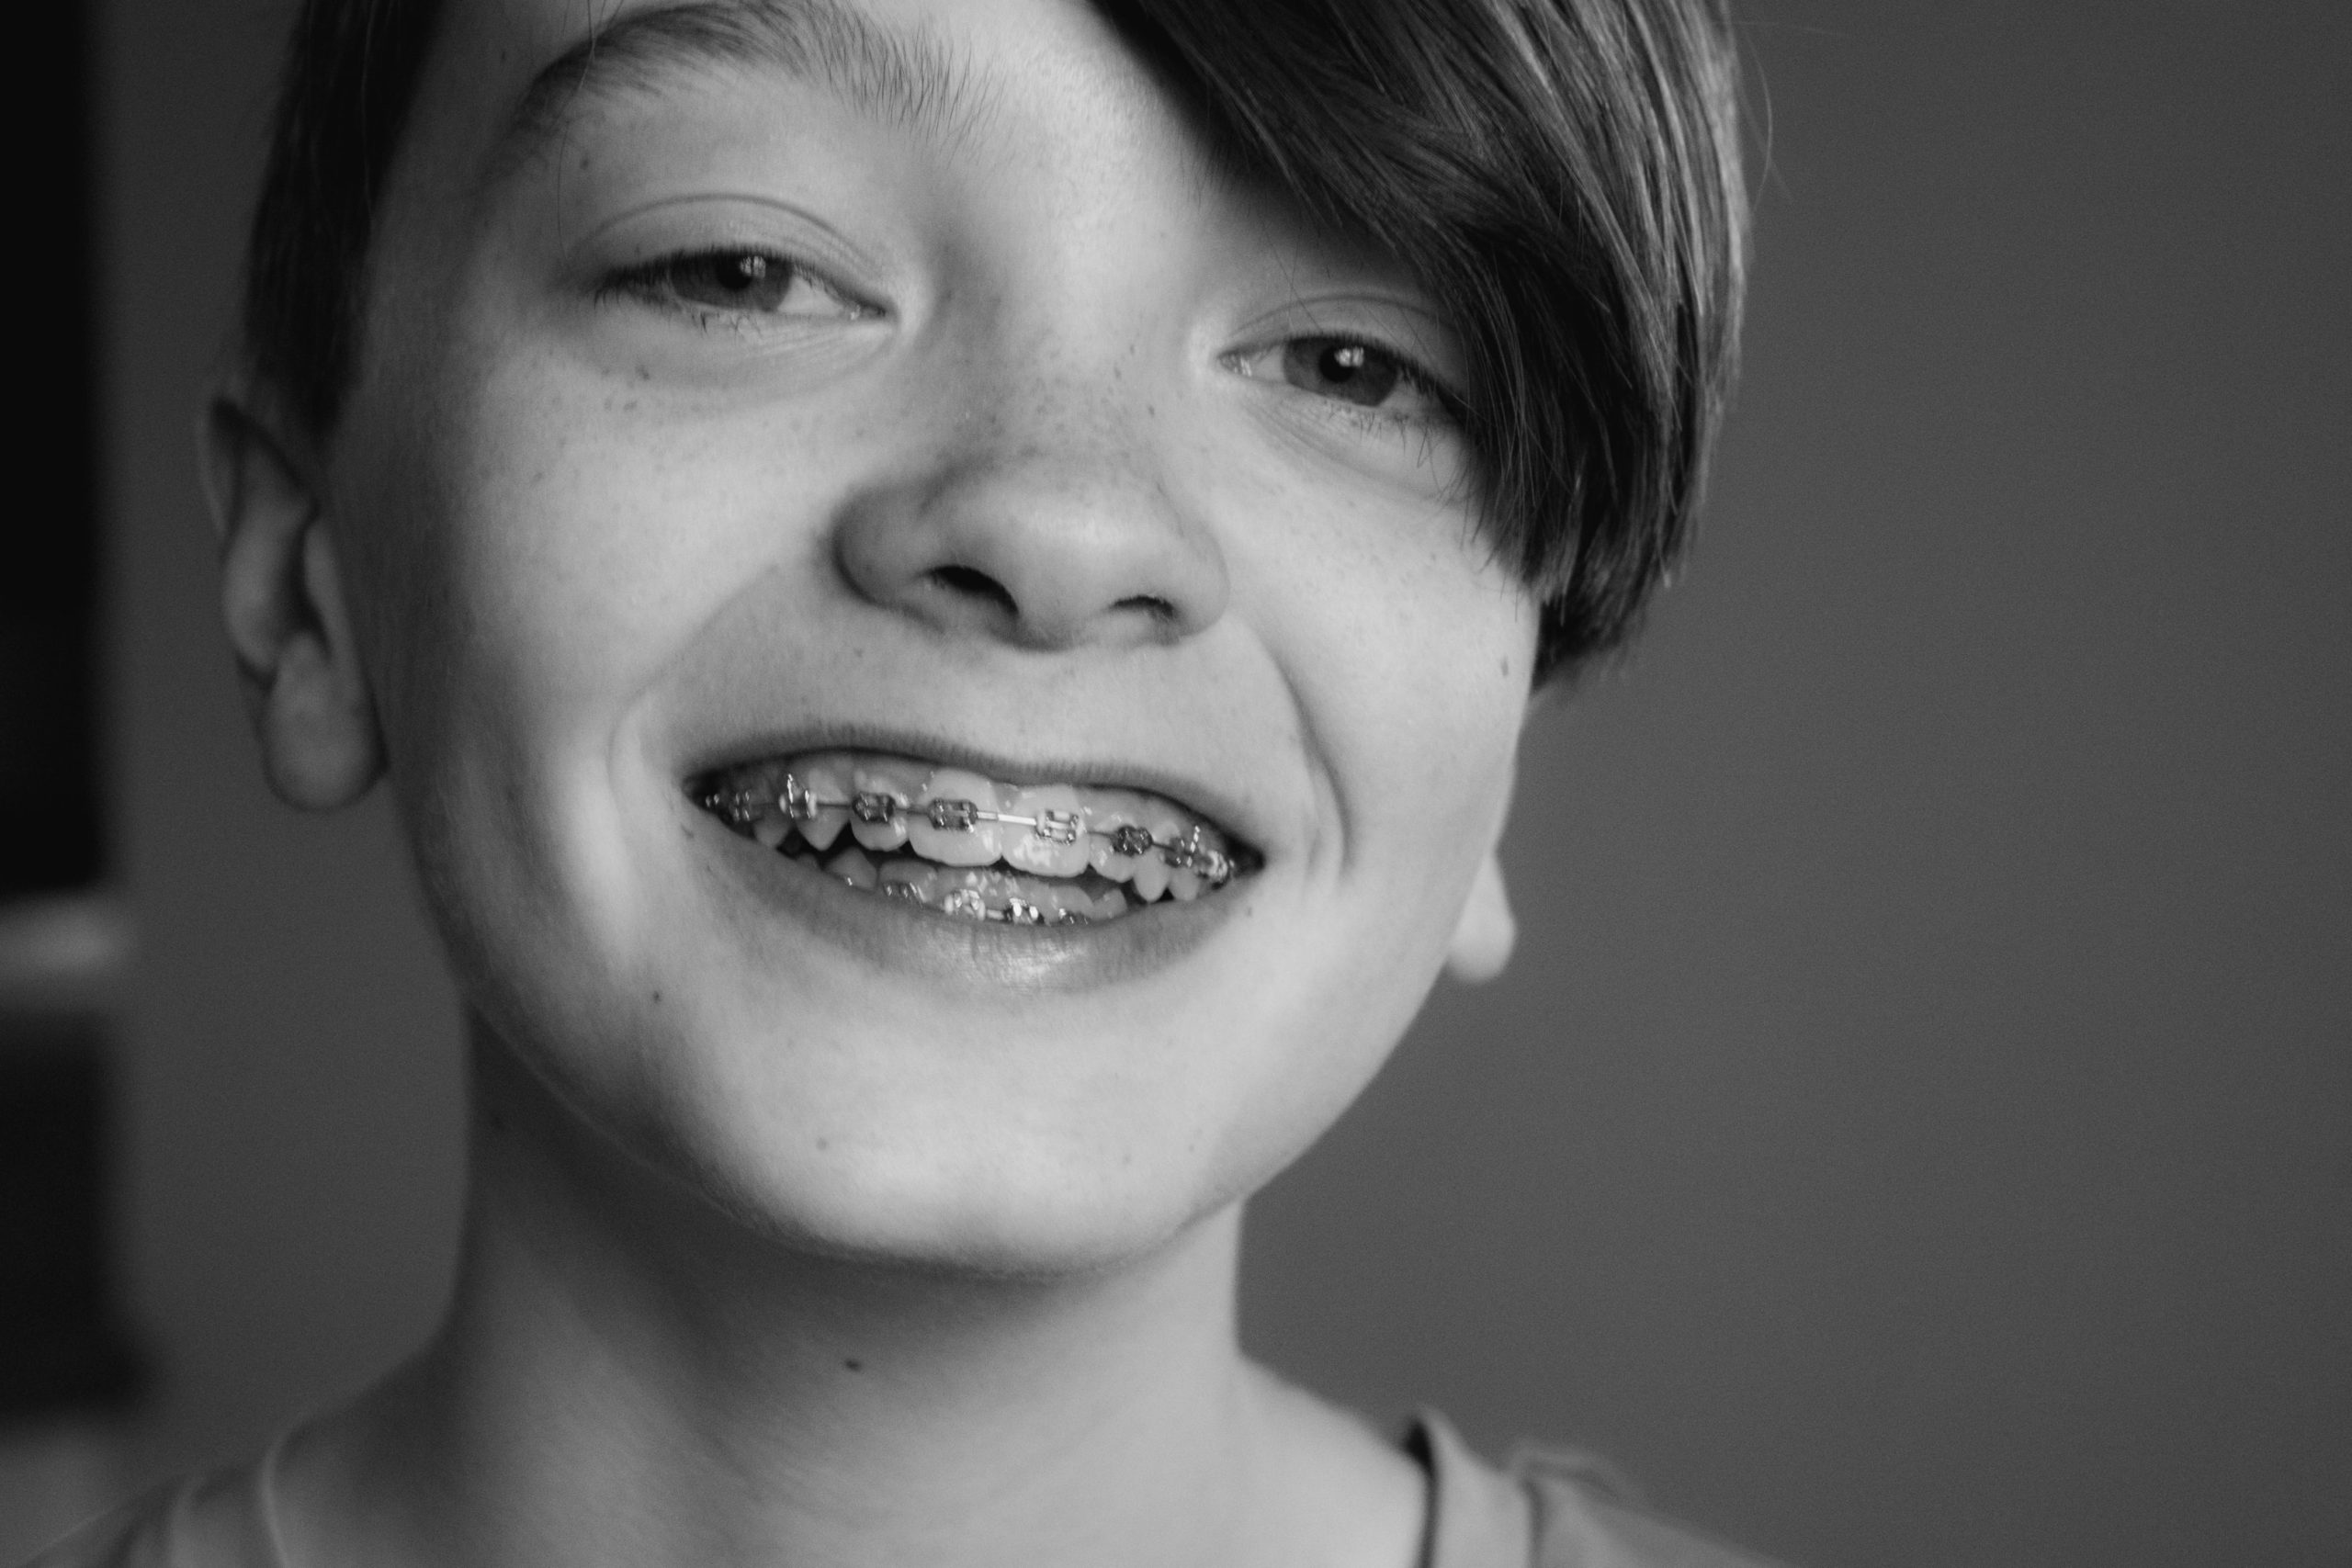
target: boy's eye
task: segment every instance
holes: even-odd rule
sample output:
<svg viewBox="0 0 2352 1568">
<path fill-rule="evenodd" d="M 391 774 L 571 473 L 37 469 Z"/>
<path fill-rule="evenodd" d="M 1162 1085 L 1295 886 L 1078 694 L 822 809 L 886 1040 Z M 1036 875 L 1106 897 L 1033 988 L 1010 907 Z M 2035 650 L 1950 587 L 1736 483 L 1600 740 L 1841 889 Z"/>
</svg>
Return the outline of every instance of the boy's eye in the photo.
<svg viewBox="0 0 2352 1568">
<path fill-rule="evenodd" d="M 1253 378 L 1279 378 L 1302 390 L 1406 422 L 1445 417 L 1446 400 L 1432 378 L 1400 355 L 1361 339 L 1329 336 L 1303 336 L 1238 356 L 1236 367 Z"/>
<path fill-rule="evenodd" d="M 1403 367 L 1394 358 L 1363 344 L 1337 339 L 1295 339 L 1283 345 L 1283 378 L 1295 386 L 1366 407 L 1379 407 L 1385 403 L 1407 376 Z"/>
<path fill-rule="evenodd" d="M 745 250 L 717 250 L 662 258 L 617 275 L 608 288 L 700 317 L 781 317 L 853 320 L 875 313 L 873 308 L 852 299 L 818 275 L 790 259 L 769 253 Z"/>
</svg>

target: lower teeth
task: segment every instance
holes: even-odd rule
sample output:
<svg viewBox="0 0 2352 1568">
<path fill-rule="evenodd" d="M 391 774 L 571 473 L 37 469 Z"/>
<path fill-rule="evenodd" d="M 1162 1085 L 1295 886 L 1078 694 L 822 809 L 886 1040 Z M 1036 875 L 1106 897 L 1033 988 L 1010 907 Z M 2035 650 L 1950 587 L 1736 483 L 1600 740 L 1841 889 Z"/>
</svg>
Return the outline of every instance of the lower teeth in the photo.
<svg viewBox="0 0 2352 1568">
<path fill-rule="evenodd" d="M 1090 924 L 1114 919 L 1143 906 L 1117 883 L 1091 872 L 1079 878 L 1049 881 L 995 866 L 978 869 L 944 866 L 914 856 L 873 853 L 853 842 L 844 842 L 827 857 L 793 833 L 778 844 L 766 844 L 767 836 L 754 832 L 750 836 L 782 853 L 824 872 L 849 886 L 900 901 L 918 904 L 948 916 L 978 921 L 1022 925 Z"/>
</svg>

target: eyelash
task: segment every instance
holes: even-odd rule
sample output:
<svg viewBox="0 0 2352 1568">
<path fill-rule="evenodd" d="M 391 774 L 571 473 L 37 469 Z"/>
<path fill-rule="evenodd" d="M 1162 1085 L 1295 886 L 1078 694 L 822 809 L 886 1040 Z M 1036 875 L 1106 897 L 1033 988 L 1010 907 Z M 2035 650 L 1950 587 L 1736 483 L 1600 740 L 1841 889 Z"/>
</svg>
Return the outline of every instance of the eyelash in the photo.
<svg viewBox="0 0 2352 1568">
<path fill-rule="evenodd" d="M 1323 414 L 1367 434 L 1414 426 L 1431 427 L 1452 426 L 1459 422 L 1462 400 L 1450 386 L 1410 355 L 1370 337 L 1326 333 L 1288 337 L 1264 346 L 1229 355 L 1227 363 L 1243 375 L 1264 379 L 1253 363 L 1279 353 L 1283 361 L 1276 374 L 1316 399 Z M 1419 394 L 1430 405 L 1422 411 L 1393 412 L 1301 385 L 1289 375 L 1311 353 L 1311 374 L 1326 379 L 1333 369 L 1350 378 L 1369 371 L 1388 375 L 1387 387 L 1403 387 Z M 1337 366 L 1329 363 L 1332 355 L 1344 356 Z"/>
<path fill-rule="evenodd" d="M 1411 426 L 1447 426 L 1458 422 L 1462 400 L 1445 382 L 1410 355 L 1367 336 L 1309 333 L 1227 355 L 1227 366 L 1252 378 L 1263 378 L 1253 364 L 1272 354 L 1283 356 L 1277 375 L 1314 398 L 1324 415 L 1367 435 Z M 848 293 L 819 271 L 786 254 L 746 247 L 720 246 L 665 254 L 608 274 L 594 291 L 599 303 L 621 297 L 685 318 L 706 331 L 719 324 L 745 325 L 763 319 L 796 319 L 780 308 L 695 299 L 680 283 L 690 268 L 733 266 L 746 291 L 765 283 L 787 298 L 795 288 L 806 283 L 840 309 L 838 315 L 800 319 L 861 320 L 886 313 Z M 1386 387 L 1403 387 L 1419 394 L 1430 406 L 1425 411 L 1396 412 L 1301 385 L 1289 375 L 1305 362 L 1318 378 L 1346 380 L 1359 374 L 1387 375 Z M 720 289 L 737 286 L 722 277 Z"/>
<path fill-rule="evenodd" d="M 879 309 L 855 298 L 818 270 L 783 254 L 743 247 L 720 247 L 673 254 L 614 272 L 599 282 L 594 293 L 599 303 L 624 296 L 656 309 L 681 314 L 705 329 L 722 323 L 744 324 L 764 318 L 794 319 L 778 305 L 771 308 L 694 299 L 681 286 L 682 276 L 693 267 L 733 265 L 741 270 L 747 289 L 766 282 L 787 297 L 798 284 L 812 287 L 841 310 L 837 319 L 859 320 L 884 313 Z"/>
</svg>

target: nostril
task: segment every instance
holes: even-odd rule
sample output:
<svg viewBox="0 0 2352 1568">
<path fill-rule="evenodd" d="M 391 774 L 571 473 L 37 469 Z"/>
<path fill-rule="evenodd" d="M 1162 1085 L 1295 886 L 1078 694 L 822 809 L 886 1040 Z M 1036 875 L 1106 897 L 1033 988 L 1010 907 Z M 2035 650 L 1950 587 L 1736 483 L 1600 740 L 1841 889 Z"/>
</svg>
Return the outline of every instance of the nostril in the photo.
<svg viewBox="0 0 2352 1568">
<path fill-rule="evenodd" d="M 999 581 L 981 570 L 963 565 L 951 565 L 934 569 L 925 575 L 929 581 L 955 595 L 987 602 L 1009 615 L 1018 615 L 1019 608 L 1011 592 Z"/>
</svg>

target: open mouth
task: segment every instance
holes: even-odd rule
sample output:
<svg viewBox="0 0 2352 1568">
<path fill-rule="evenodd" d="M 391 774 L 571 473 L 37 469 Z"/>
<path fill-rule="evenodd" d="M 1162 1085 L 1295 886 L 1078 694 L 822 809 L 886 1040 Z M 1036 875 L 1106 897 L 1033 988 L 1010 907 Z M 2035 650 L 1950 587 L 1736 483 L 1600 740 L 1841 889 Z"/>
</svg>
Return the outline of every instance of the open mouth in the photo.
<svg viewBox="0 0 2352 1568">
<path fill-rule="evenodd" d="M 889 754 L 831 750 L 755 761 L 718 769 L 687 781 L 689 798 L 737 834 L 818 869 L 858 891 L 921 905 L 949 918 L 1018 925 L 1071 925 L 1117 920 L 1164 900 L 1192 902 L 1258 869 L 1262 857 L 1187 807 L 1152 792 L 1086 785 L 1004 784 L 972 772 Z"/>
</svg>

